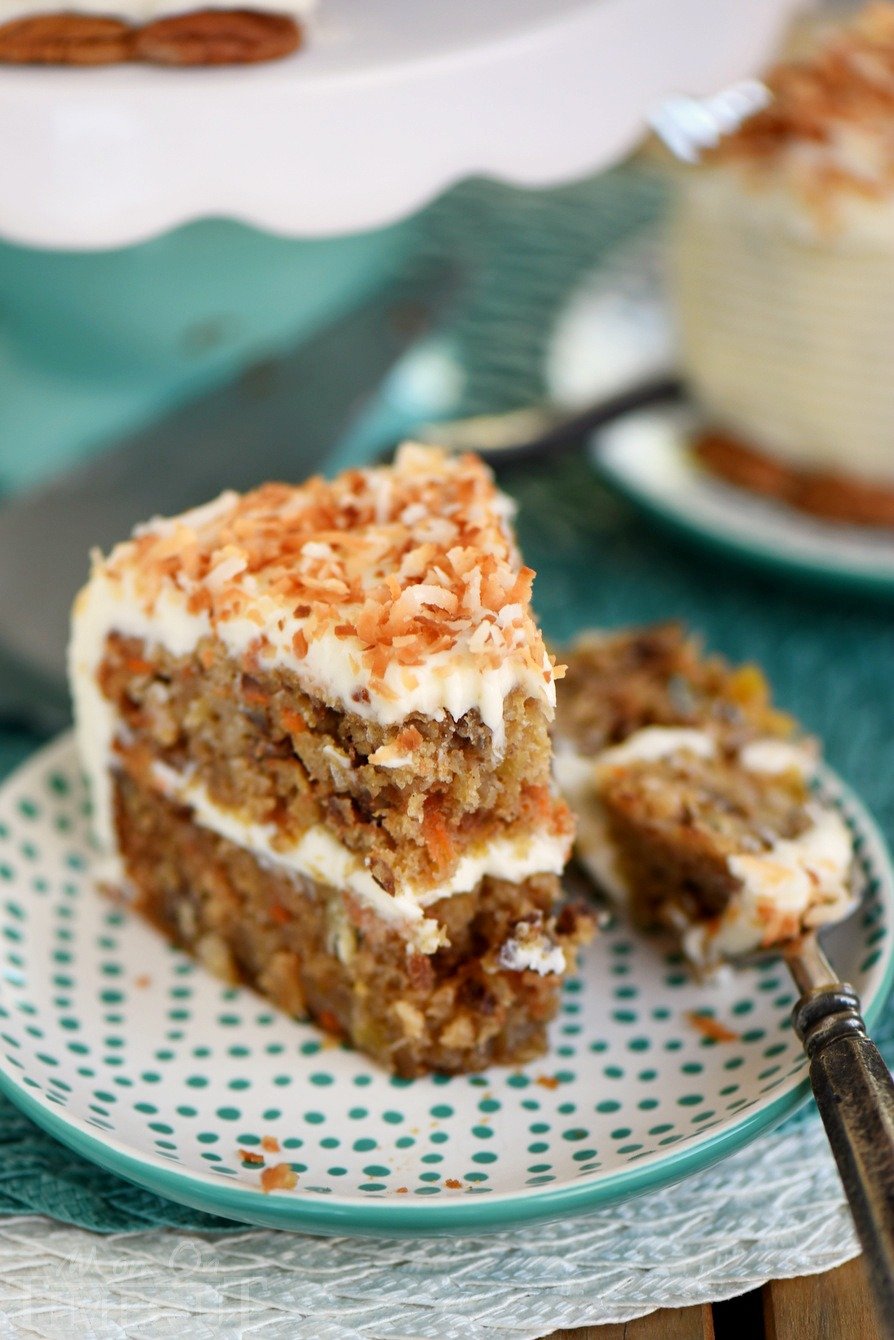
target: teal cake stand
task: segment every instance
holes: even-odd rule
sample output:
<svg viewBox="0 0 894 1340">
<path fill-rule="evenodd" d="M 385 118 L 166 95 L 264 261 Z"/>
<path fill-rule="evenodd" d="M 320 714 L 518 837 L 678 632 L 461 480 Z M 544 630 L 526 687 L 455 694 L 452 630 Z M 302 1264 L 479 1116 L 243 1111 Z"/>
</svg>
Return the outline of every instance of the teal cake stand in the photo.
<svg viewBox="0 0 894 1340">
<path fill-rule="evenodd" d="M 158 239 L 107 251 L 46 251 L 0 242 L 0 492 L 16 491 L 238 373 L 244 366 L 297 344 L 390 281 L 413 246 L 414 224 L 407 222 L 344 237 L 309 240 L 278 238 L 234 221 L 214 220 L 189 223 Z"/>
<path fill-rule="evenodd" d="M 653 107 L 670 93 L 704 94 L 762 64 L 796 0 L 555 0 L 492 0 L 476 5 L 458 0 L 321 0 L 301 52 L 264 66 L 169 70 L 135 63 L 96 70 L 0 66 L 0 337 L 0 491 L 18 491 L 83 453 L 142 425 L 258 358 L 298 343 L 383 285 L 413 244 L 411 218 L 451 184 L 475 175 L 541 188 L 584 177 L 616 161 L 638 141 Z"/>
</svg>

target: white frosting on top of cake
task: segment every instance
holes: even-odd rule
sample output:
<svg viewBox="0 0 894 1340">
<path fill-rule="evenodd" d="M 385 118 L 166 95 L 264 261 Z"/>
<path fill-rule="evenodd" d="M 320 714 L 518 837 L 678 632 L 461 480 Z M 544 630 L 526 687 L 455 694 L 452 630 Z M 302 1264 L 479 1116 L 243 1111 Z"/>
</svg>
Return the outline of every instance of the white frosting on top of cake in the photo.
<svg viewBox="0 0 894 1340">
<path fill-rule="evenodd" d="M 347 472 L 331 483 L 318 478 L 298 487 L 270 484 L 243 496 L 227 492 L 212 503 L 176 518 L 151 521 L 105 558 L 95 556 L 91 579 L 74 606 L 72 667 L 75 682 L 98 664 L 108 632 L 139 637 L 176 655 L 189 653 L 207 636 L 218 638 L 233 656 L 256 658 L 257 665 L 287 667 L 309 692 L 382 725 L 396 724 L 415 713 L 438 720 L 478 711 L 499 756 L 504 746 L 503 701 L 518 687 L 552 715 L 556 672 L 529 608 L 532 572 L 521 565 L 509 527 L 514 505 L 495 488 L 491 474 L 479 459 L 407 444 L 399 451 L 394 466 Z"/>
<path fill-rule="evenodd" d="M 697 728 L 669 726 L 647 726 L 635 731 L 620 744 L 607 747 L 590 756 L 579 754 L 566 738 L 559 737 L 554 754 L 554 770 L 562 792 L 586 792 L 595 788 L 606 771 L 639 763 L 655 762 L 685 753 L 704 758 L 716 757 L 718 750 L 717 740 L 710 732 Z M 737 762 L 749 772 L 772 774 L 794 771 L 803 776 L 809 775 L 815 767 L 815 746 L 809 738 L 792 741 L 770 737 L 752 740 L 739 751 Z"/>
<path fill-rule="evenodd" d="M 292 671 L 306 691 L 382 725 L 397 724 L 414 713 L 438 720 L 478 711 L 499 757 L 505 745 L 504 699 L 518 687 L 550 716 L 554 708 L 556 671 L 528 607 L 533 572 L 521 566 L 509 526 L 513 504 L 495 489 L 490 471 L 475 457 L 454 458 L 437 449 L 406 445 L 393 466 L 346 473 L 331 483 L 317 478 L 302 486 L 267 485 L 244 497 L 232 492 L 176 518 L 152 520 L 105 558 L 95 554 L 91 578 L 75 603 L 69 661 L 81 753 L 94 786 L 99 832 L 108 834 L 106 783 L 99 780 L 106 768 L 115 726 L 95 679 L 109 633 L 139 638 L 174 655 L 189 655 L 205 637 L 219 638 L 231 655 Z"/>
<path fill-rule="evenodd" d="M 0 25 L 20 19 L 52 14 L 73 13 L 115 18 L 136 24 L 144 24 L 160 18 L 199 10 L 253 8 L 261 11 L 288 15 L 300 20 L 307 18 L 316 8 L 317 0 L 259 0 L 253 5 L 240 5 L 238 0 L 195 0 L 194 4 L 186 0 L 60 0 L 59 4 L 51 0 L 0 0 Z"/>
<path fill-rule="evenodd" d="M 744 852 L 728 857 L 729 872 L 739 883 L 722 914 L 708 921 L 686 923 L 680 910 L 683 949 L 693 961 L 709 966 L 794 935 L 797 930 L 841 919 L 855 901 L 850 879 L 853 857 L 851 837 L 838 812 L 811 800 L 805 808 L 810 823 L 798 837 L 787 839 L 779 838 L 760 853 Z M 687 753 L 709 758 L 717 753 L 717 743 L 708 732 L 674 727 L 646 727 L 632 734 L 624 743 L 587 757 L 576 752 L 568 740 L 559 739 L 553 756 L 558 787 L 577 818 L 576 853 L 599 886 L 614 900 L 624 905 L 631 895 L 598 793 L 608 771 Z M 753 740 L 740 751 L 737 762 L 747 770 L 769 776 L 791 770 L 807 778 L 815 768 L 815 754 L 811 741 Z"/>
<path fill-rule="evenodd" d="M 716 742 L 710 735 L 701 730 L 683 727 L 669 727 L 649 726 L 638 730 L 621 743 L 603 750 L 597 755 L 599 768 L 602 769 L 627 766 L 632 763 L 658 761 L 682 752 L 687 752 L 703 757 L 712 757 L 716 752 Z"/>
<path fill-rule="evenodd" d="M 816 749 L 811 741 L 800 741 L 794 742 L 775 738 L 755 739 L 743 747 L 739 754 L 739 762 L 747 771 L 771 775 L 792 771 L 806 777 L 815 769 Z"/>
</svg>

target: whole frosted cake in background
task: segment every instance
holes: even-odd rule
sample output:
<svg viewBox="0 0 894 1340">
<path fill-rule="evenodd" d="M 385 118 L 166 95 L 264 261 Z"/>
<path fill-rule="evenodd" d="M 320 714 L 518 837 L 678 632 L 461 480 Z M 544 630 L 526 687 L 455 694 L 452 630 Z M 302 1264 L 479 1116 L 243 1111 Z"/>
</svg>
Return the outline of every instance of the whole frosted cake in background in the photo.
<svg viewBox="0 0 894 1340">
<path fill-rule="evenodd" d="M 216 973 L 253 984 L 291 1015 L 310 1015 L 401 1074 L 477 1069 L 492 1061 L 521 1062 L 542 1050 L 561 984 L 590 925 L 586 917 L 559 905 L 559 880 L 572 840 L 571 814 L 551 789 L 549 728 L 558 673 L 528 607 L 533 573 L 520 564 L 510 530 L 511 505 L 478 459 L 406 445 L 393 465 L 290 486 L 270 483 L 242 497 L 231 492 L 179 518 L 151 521 L 95 565 L 75 605 L 70 661 L 79 745 L 93 796 L 97 837 L 113 863 L 107 879 L 130 892 L 138 909 Z"/>
<path fill-rule="evenodd" d="M 671 252 L 671 282 L 681 342 L 683 370 L 709 428 L 697 448 L 704 463 L 735 482 L 836 520 L 894 525 L 894 381 L 890 369 L 894 337 L 894 4 L 873 4 L 848 27 L 820 33 L 807 56 L 778 65 L 766 78 L 773 100 L 695 167 L 681 173 Z"/>
<path fill-rule="evenodd" d="M 136 61 L 175 66 L 231 65 L 262 62 L 283 57 L 298 49 L 303 40 L 304 24 L 317 0 L 264 0 L 256 5 L 214 0 L 119 0 L 109 5 L 97 0 L 69 0 L 55 8 L 52 0 L 0 0 L 0 63 L 94 66 Z"/>
</svg>

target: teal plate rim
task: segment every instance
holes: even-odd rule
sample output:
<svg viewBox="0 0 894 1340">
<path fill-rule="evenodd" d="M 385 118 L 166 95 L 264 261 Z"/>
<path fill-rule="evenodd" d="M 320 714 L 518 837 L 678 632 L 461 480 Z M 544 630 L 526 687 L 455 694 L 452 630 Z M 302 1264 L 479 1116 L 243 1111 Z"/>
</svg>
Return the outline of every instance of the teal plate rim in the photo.
<svg viewBox="0 0 894 1340">
<path fill-rule="evenodd" d="M 734 1153 L 796 1112 L 812 1096 L 807 1076 L 777 1098 L 683 1150 L 664 1153 L 616 1173 L 555 1188 L 549 1187 L 497 1194 L 491 1198 L 432 1203 L 346 1200 L 342 1202 L 281 1198 L 241 1184 L 211 1182 L 193 1173 L 155 1164 L 133 1153 L 121 1142 L 89 1128 L 77 1115 L 63 1116 L 21 1087 L 0 1059 L 0 1091 L 42 1129 L 81 1156 L 151 1192 L 233 1222 L 321 1235 L 399 1237 L 469 1233 L 517 1228 L 527 1222 L 578 1215 L 672 1185 Z M 894 911 L 891 904 L 894 874 L 887 844 L 876 823 L 853 791 L 828 769 L 825 775 L 876 847 L 883 862 L 889 912 Z M 886 961 L 873 997 L 863 1002 L 866 1025 L 872 1030 L 894 986 L 894 942 L 889 938 Z M 0 798 L 26 771 L 49 762 L 55 755 L 73 746 L 68 732 L 35 752 L 0 785 Z"/>
<path fill-rule="evenodd" d="M 594 433 L 587 443 L 587 455 L 600 480 L 614 493 L 656 524 L 661 530 L 696 547 L 727 558 L 760 573 L 782 575 L 799 582 L 829 591 L 857 592 L 877 599 L 894 599 L 894 563 L 876 570 L 850 566 L 842 559 L 836 547 L 836 528 L 828 526 L 828 552 L 822 557 L 787 551 L 781 545 L 738 538 L 719 525 L 707 525 L 690 510 L 667 495 L 643 487 L 634 474 L 603 452 L 603 444 L 617 424 L 632 425 L 642 412 L 653 418 L 656 411 L 636 411 Z M 776 505 L 742 491 L 743 504 L 775 516 Z M 681 416 L 679 405 L 669 404 L 665 412 L 670 416 Z M 784 524 L 787 513 L 778 505 L 778 520 L 780 527 Z M 818 518 L 810 523 L 820 532 L 826 527 Z M 803 525 L 806 519 L 792 512 L 792 516 Z"/>
</svg>

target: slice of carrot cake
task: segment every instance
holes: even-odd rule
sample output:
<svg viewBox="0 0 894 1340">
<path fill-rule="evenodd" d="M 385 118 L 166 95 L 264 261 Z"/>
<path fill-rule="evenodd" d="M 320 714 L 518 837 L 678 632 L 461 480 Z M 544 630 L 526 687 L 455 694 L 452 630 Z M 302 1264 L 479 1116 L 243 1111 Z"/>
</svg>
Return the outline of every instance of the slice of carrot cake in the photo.
<svg viewBox="0 0 894 1340">
<path fill-rule="evenodd" d="M 567 677 L 560 689 L 556 725 L 556 772 L 561 789 L 577 815 L 579 857 L 604 891 L 626 906 L 639 926 L 670 930 L 694 962 L 707 966 L 796 935 L 802 929 L 840 918 L 851 902 L 852 840 L 840 815 L 817 798 L 809 783 L 817 762 L 816 744 L 798 733 L 794 720 L 772 708 L 765 679 L 755 666 L 732 668 L 719 657 L 706 658 L 678 626 L 670 624 L 612 634 L 587 634 L 568 651 Z"/>
<path fill-rule="evenodd" d="M 562 979 L 590 925 L 587 917 L 559 905 L 559 879 L 573 838 L 570 814 L 551 786 L 549 728 L 559 670 L 545 649 L 529 605 L 533 572 L 521 565 L 510 530 L 511 506 L 480 461 L 407 444 L 390 467 L 349 471 L 331 482 L 316 477 L 299 487 L 271 483 L 243 496 L 231 492 L 178 518 L 151 521 L 95 565 L 75 605 L 70 661 L 79 745 L 92 792 L 98 842 L 118 863 L 111 877 L 168 936 L 222 976 L 249 982 L 294 1016 L 310 1015 L 399 1073 L 474 1070 L 494 1061 L 521 1062 L 542 1050 Z"/>
</svg>

